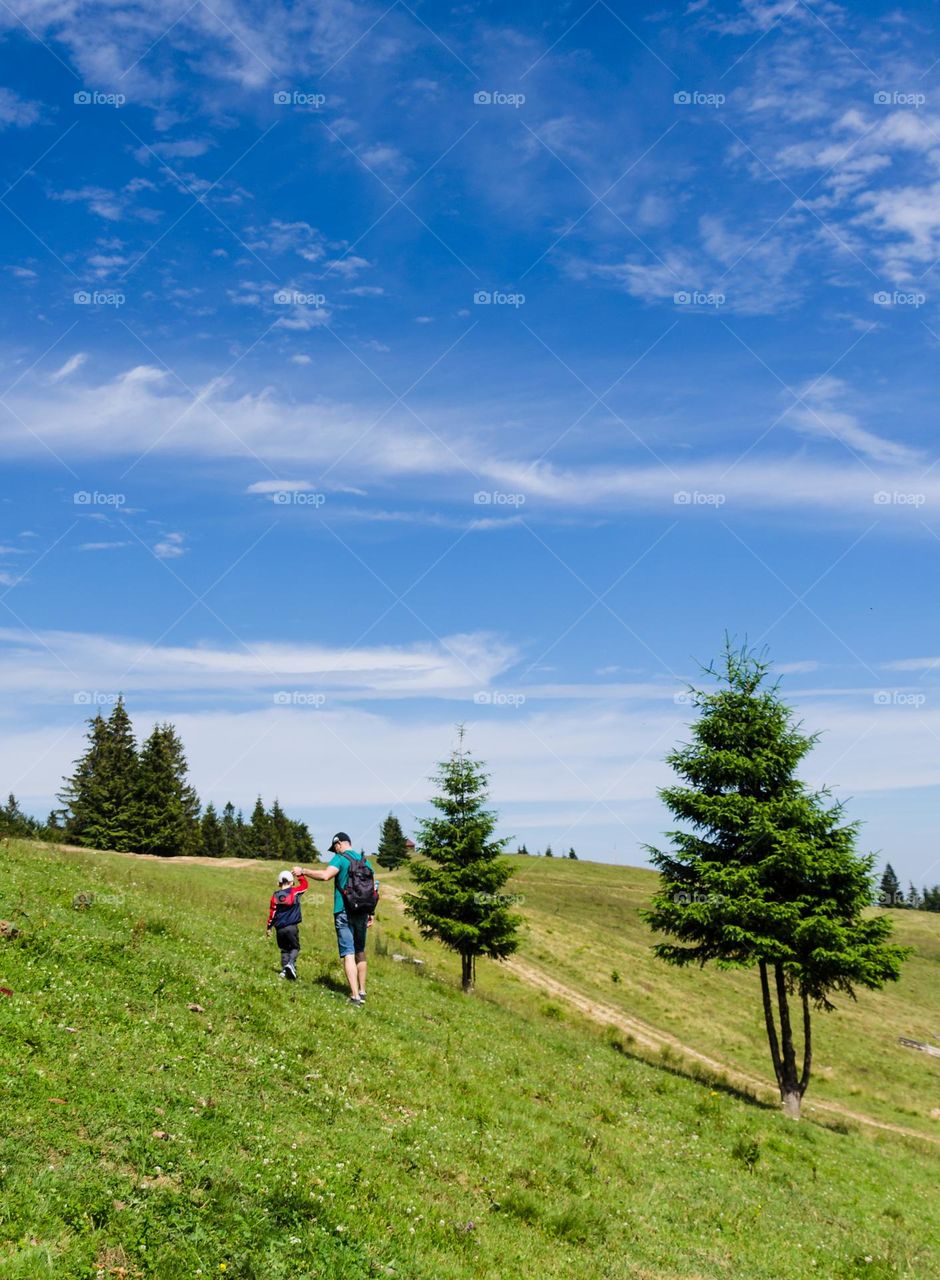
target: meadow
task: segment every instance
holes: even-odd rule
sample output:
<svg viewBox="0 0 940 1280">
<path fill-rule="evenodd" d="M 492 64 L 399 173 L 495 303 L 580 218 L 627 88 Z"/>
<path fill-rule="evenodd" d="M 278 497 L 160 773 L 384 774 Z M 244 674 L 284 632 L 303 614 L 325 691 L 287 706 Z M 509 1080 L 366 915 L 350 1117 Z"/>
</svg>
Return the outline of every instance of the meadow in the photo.
<svg viewBox="0 0 940 1280">
<path fill-rule="evenodd" d="M 373 932 L 368 1007 L 347 1005 L 335 958 L 329 895 L 313 885 L 307 898 L 298 984 L 279 982 L 275 947 L 262 936 L 273 868 L 205 866 L 12 842 L 0 849 L 0 914 L 20 931 L 0 947 L 0 1098 L 0 1277 L 4 1280 L 224 1276 L 262 1280 L 395 1276 L 418 1280 L 634 1277 L 638 1280 L 850 1280 L 940 1276 L 940 1206 L 932 1193 L 938 1173 L 938 1061 L 897 1047 L 895 1030 L 930 1032 L 930 985 L 940 951 L 937 919 L 899 916 L 899 933 L 920 948 L 900 987 L 830 1015 L 819 1028 L 820 1075 L 810 1088 L 924 1132 L 923 1137 L 884 1132 L 821 1114 L 796 1124 L 748 1094 L 675 1060 L 657 1060 L 499 965 L 480 962 L 476 995 L 460 993 L 457 961 L 418 937 L 393 902 L 407 885 L 407 872 L 380 875 L 391 891 Z M 514 859 L 526 928 L 522 958 L 766 1078 L 750 976 L 677 973 L 653 962 L 636 913 L 653 880 L 648 871 Z"/>
</svg>

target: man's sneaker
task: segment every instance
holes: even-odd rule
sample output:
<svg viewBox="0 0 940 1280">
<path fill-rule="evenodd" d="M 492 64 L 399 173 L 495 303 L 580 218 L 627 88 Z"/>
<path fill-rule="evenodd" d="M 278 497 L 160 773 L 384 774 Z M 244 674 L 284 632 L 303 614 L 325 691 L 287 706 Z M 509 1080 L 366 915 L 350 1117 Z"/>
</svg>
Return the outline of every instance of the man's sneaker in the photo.
<svg viewBox="0 0 940 1280">
<path fill-rule="evenodd" d="M 285 968 L 284 975 L 288 980 L 295 981 L 297 980 L 297 975 L 296 970 L 292 964 L 288 964 Z"/>
<path fill-rule="evenodd" d="M 365 1005 L 366 1001 L 366 993 L 362 990 L 359 995 L 359 1000 L 362 1005 Z"/>
<path fill-rule="evenodd" d="M 354 997 L 350 996 L 348 1003 L 356 1008 L 360 1008 L 364 1007 L 364 1003 L 360 997 Z"/>
</svg>

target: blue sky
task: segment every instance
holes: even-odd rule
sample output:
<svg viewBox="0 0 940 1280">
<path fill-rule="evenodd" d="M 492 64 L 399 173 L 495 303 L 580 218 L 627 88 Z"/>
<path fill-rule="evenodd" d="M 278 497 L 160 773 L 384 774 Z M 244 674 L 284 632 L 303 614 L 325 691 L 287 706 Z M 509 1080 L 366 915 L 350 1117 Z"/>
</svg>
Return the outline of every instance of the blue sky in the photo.
<svg viewBox="0 0 940 1280">
<path fill-rule="evenodd" d="M 181 727 L 201 795 L 250 807 L 258 788 L 308 820 L 320 841 L 341 825 L 367 848 L 389 807 L 411 828 L 426 806 L 429 774 L 466 721 L 472 750 L 487 760 L 504 831 L 529 845 L 635 864 L 669 821 L 655 794 L 689 714 L 681 692 L 730 633 L 767 645 L 806 727 L 824 732 L 806 776 L 832 785 L 865 825 L 863 842 L 919 882 L 940 879 L 934 823 L 940 774 L 940 643 L 936 594 L 940 492 L 934 425 L 940 321 L 940 46 L 932 7 L 779 3 L 647 5 L 156 3 L 140 5 L 15 0 L 0 13 L 6 77 L 2 84 L 4 284 L 0 313 L 0 428 L 5 464 L 0 535 L 0 785 L 42 813 L 80 745 L 85 716 L 123 691 L 140 730 L 168 715 Z"/>
</svg>

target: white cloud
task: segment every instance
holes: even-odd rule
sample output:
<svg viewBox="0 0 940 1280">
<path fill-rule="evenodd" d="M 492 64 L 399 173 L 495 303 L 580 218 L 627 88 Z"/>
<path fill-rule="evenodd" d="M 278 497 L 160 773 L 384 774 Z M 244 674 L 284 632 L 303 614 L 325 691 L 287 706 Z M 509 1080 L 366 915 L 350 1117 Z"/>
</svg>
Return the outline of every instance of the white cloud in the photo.
<svg viewBox="0 0 940 1280">
<path fill-rule="evenodd" d="M 518 658 L 514 645 L 489 633 L 451 635 L 432 642 L 398 646 L 359 645 L 353 648 L 249 639 L 225 649 L 208 644 L 192 646 L 152 646 L 143 640 L 64 631 L 31 632 L 0 628 L 0 688 L 32 693 L 41 700 L 71 691 L 90 689 L 186 695 L 188 703 L 194 696 L 223 694 L 253 699 L 259 706 L 271 705 L 273 691 L 311 689 L 350 696 L 468 696 L 498 678 Z"/>
<path fill-rule="evenodd" d="M 253 483 L 247 488 L 246 492 L 252 494 L 270 494 L 280 492 L 304 492 L 312 490 L 314 486 L 311 482 L 304 480 L 266 480 Z"/>
<path fill-rule="evenodd" d="M 0 129 L 8 127 L 27 127 L 35 123 L 40 118 L 40 103 L 24 100 L 11 89 L 4 87 L 0 87 Z"/>
<path fill-rule="evenodd" d="M 800 390 L 801 402 L 788 411 L 784 420 L 804 433 L 840 441 L 853 452 L 879 463 L 908 464 L 916 462 L 921 456 L 920 451 L 880 436 L 862 426 L 855 415 L 839 406 L 839 401 L 846 400 L 849 389 L 842 380 L 830 374 L 817 379 Z"/>
<path fill-rule="evenodd" d="M 78 550 L 88 552 L 108 551 L 134 545 L 127 541 L 111 541 L 109 542 L 88 542 L 80 544 Z"/>
<path fill-rule="evenodd" d="M 182 533 L 169 532 L 153 546 L 154 555 L 162 559 L 170 559 L 179 557 L 187 553 L 184 545 L 185 537 Z"/>
<path fill-rule="evenodd" d="M 51 375 L 51 379 L 54 383 L 60 381 L 68 377 L 79 369 L 85 362 L 87 358 L 86 353 L 79 352 L 71 357 L 59 368 Z"/>
</svg>

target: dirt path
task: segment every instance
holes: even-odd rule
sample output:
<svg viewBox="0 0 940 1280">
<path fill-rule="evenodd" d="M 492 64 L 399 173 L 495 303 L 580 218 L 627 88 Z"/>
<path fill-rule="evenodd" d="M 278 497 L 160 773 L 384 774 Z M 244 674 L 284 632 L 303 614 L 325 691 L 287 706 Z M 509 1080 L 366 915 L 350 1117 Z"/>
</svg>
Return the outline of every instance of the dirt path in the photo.
<svg viewBox="0 0 940 1280">
<path fill-rule="evenodd" d="M 687 1059 L 705 1066 L 732 1084 L 746 1089 L 764 1099 L 774 1101 L 778 1096 L 776 1087 L 767 1081 L 712 1058 L 685 1044 L 672 1035 L 591 998 L 550 976 L 535 966 L 516 956 L 505 962 L 509 971 L 522 980 L 559 1000 L 563 1000 L 597 1023 L 616 1028 L 645 1048 L 656 1051 L 668 1047 Z M 889 1122 L 881 1121 L 832 1101 L 806 1101 L 803 1110 L 810 1114 L 830 1114 L 868 1126 L 940 1145 L 940 1138 Z"/>
<path fill-rule="evenodd" d="M 685 1044 L 673 1035 L 601 1002 L 594 1000 L 521 958 L 515 956 L 504 963 L 507 969 L 521 981 L 574 1008 L 597 1024 L 613 1027 L 642 1047 L 655 1052 L 667 1047 L 689 1061 L 697 1063 L 720 1075 L 731 1084 L 745 1089 L 765 1100 L 777 1100 L 777 1089 L 770 1082 L 715 1059 Z M 832 1101 L 808 1101 L 803 1104 L 805 1113 L 833 1115 L 876 1129 L 919 1139 L 940 1146 L 940 1138 L 920 1131 L 876 1119 Z M 115 856 L 146 859 L 158 862 L 236 868 L 272 867 L 277 864 L 269 860 L 188 856 L 165 858 L 154 855 L 123 853 Z M 382 895 L 397 907 L 401 906 L 401 893 L 386 882 L 382 887 Z M 56 846 L 76 852 L 89 852 L 77 846 Z"/>
</svg>

